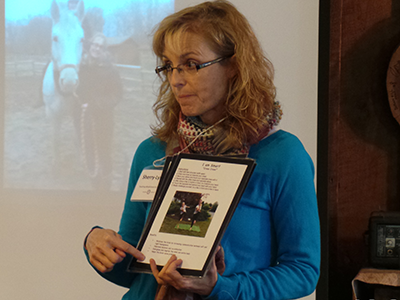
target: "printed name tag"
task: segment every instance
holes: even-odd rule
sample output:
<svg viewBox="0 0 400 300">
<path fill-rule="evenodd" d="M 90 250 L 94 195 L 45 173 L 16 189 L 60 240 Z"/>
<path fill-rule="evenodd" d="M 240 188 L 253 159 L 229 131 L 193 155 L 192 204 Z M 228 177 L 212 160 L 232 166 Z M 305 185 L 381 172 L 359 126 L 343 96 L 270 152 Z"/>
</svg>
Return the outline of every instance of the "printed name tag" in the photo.
<svg viewBox="0 0 400 300">
<path fill-rule="evenodd" d="M 153 201 L 154 196 L 161 176 L 162 170 L 152 169 L 144 169 L 141 174 L 133 192 L 131 197 L 131 201 Z"/>
</svg>

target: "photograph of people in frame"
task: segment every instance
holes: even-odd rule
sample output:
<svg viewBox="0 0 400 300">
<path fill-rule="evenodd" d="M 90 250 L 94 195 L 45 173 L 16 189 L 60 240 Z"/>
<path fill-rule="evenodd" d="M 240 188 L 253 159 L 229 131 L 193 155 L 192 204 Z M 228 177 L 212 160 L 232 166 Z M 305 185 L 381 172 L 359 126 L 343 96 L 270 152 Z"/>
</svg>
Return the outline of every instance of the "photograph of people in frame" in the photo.
<svg viewBox="0 0 400 300">
<path fill-rule="evenodd" d="M 210 203 L 206 202 L 207 195 L 201 193 L 182 191 L 177 191 L 174 196 L 171 202 L 168 210 L 160 228 L 160 232 L 201 237 L 205 237 L 213 216 L 218 206 L 218 202 Z"/>
</svg>

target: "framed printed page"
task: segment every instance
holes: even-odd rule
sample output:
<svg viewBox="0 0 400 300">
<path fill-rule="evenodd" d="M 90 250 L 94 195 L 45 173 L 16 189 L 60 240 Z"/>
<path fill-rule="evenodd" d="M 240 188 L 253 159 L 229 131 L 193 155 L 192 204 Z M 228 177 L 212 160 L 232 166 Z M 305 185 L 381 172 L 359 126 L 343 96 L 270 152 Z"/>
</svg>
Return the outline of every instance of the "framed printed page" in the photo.
<svg viewBox="0 0 400 300">
<path fill-rule="evenodd" d="M 215 251 L 246 187 L 255 166 L 255 161 L 251 159 L 200 155 L 194 154 L 179 154 L 170 159 L 166 165 L 161 179 L 141 238 L 137 247 L 147 258 L 143 261 L 133 259 L 128 268 L 129 271 L 138 272 L 151 272 L 149 263 L 152 257 L 160 270 L 174 254 L 183 261 L 181 268 L 177 270 L 183 275 L 202 277 Z"/>
</svg>

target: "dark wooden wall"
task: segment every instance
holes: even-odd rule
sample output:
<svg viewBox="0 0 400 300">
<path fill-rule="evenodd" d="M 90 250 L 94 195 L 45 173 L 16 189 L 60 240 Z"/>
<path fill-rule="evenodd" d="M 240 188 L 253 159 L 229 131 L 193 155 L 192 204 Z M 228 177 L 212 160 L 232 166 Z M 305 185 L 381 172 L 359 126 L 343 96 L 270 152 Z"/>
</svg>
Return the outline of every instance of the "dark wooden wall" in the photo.
<svg viewBox="0 0 400 300">
<path fill-rule="evenodd" d="M 391 113 L 386 90 L 386 73 L 391 56 L 400 44 L 400 0 L 330 0 L 330 22 L 328 82 L 319 86 L 327 88 L 326 97 L 320 97 L 320 117 L 328 116 L 326 128 L 320 128 L 319 137 L 325 136 L 319 147 L 319 155 L 326 155 L 327 165 L 321 164 L 321 174 L 326 174 L 325 179 L 319 176 L 318 180 L 326 180 L 326 197 L 321 197 L 326 202 L 326 220 L 322 220 L 323 224 L 323 234 L 327 233 L 329 237 L 322 241 L 328 244 L 322 246 L 328 254 L 324 256 L 322 277 L 327 284 L 318 288 L 328 288 L 329 299 L 351 299 L 351 281 L 360 268 L 368 266 L 368 249 L 364 240 L 364 234 L 368 229 L 368 222 L 371 212 L 379 210 L 400 211 L 400 126 L 393 117 Z"/>
</svg>

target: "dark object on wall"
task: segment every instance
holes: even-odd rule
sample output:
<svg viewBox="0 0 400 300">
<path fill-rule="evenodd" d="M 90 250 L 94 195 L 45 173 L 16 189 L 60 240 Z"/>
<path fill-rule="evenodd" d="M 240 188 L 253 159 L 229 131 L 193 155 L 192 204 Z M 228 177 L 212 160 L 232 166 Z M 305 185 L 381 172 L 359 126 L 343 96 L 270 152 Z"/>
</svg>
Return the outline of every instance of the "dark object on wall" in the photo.
<svg viewBox="0 0 400 300">
<path fill-rule="evenodd" d="M 378 212 L 373 212 L 371 215 L 369 224 L 370 248 L 370 262 L 372 266 L 379 268 L 387 268 L 400 269 L 400 212 L 385 212 L 382 211 Z"/>
<path fill-rule="evenodd" d="M 378 286 L 375 288 L 374 295 L 374 299 L 376 300 L 395 299 L 400 299 L 400 289 L 399 287 L 387 286 Z"/>
<path fill-rule="evenodd" d="M 400 125 L 400 46 L 392 56 L 387 73 L 387 82 L 386 82 L 389 101 L 391 110 L 394 117 Z"/>
</svg>

